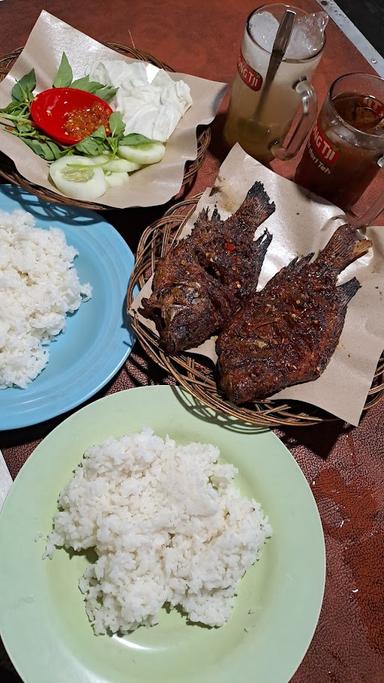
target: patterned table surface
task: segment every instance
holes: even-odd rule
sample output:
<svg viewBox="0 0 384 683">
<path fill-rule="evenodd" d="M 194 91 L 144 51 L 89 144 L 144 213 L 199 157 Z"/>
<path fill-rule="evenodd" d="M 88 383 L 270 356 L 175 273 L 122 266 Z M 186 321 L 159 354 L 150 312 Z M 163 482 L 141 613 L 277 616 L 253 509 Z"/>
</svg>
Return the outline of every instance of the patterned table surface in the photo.
<svg viewBox="0 0 384 683">
<path fill-rule="evenodd" d="M 311 645 L 300 667 L 292 679 L 293 683 L 381 683 L 384 679 L 384 474 L 384 401 L 366 414 L 357 428 L 346 428 L 339 422 L 302 429 L 285 429 L 277 432 L 297 460 L 310 484 L 320 510 L 326 540 L 327 560 L 327 578 L 324 602 L 318 626 Z M 100 40 L 131 44 L 153 54 L 179 71 L 230 83 L 234 71 L 245 18 L 255 6 L 254 0 L 162 0 L 114 0 L 108 12 L 104 3 L 52 0 L 45 5 L 37 0 L 6 0 L 0 4 L 0 45 L 4 54 L 24 44 L 32 25 L 43 8 L 81 30 Z M 328 26 L 326 50 L 314 82 L 321 102 L 333 78 L 349 71 L 372 71 L 368 64 L 333 23 Z M 13 478 L 39 442 L 63 417 L 49 423 L 20 431 L 0 433 L 0 447 Z M 140 385 L 166 383 L 172 381 L 152 363 L 137 344 L 127 363 L 100 395 Z M 121 233 L 134 251 L 142 229 L 164 212 L 164 208 L 130 211 L 128 227 L 126 212 L 109 211 L 104 215 Z M 199 192 L 212 183 L 223 158 L 220 136 L 226 99 L 213 126 L 213 142 L 190 194 Z M 0 680 L 21 681 L 0 647 Z M 274 169 L 291 178 L 296 162 L 274 164 Z M 295 4 L 316 11 L 319 5 L 312 0 L 296 0 Z M 384 224 L 382 214 L 376 224 Z"/>
</svg>

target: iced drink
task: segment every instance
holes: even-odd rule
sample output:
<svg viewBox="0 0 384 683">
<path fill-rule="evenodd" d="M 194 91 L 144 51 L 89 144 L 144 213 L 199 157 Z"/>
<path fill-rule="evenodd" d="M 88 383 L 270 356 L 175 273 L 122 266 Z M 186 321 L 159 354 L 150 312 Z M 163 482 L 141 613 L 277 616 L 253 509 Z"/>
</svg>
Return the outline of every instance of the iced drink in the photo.
<svg viewBox="0 0 384 683">
<path fill-rule="evenodd" d="M 309 15 L 294 7 L 283 5 L 263 6 L 251 14 L 247 20 L 235 77 L 232 87 L 231 101 L 224 131 L 225 139 L 231 147 L 237 141 L 249 154 L 262 161 L 270 161 L 274 155 L 271 147 L 282 142 L 289 129 L 300 102 L 300 96 L 294 86 L 300 81 L 309 81 L 315 68 L 319 62 L 324 41 L 325 14 L 321 12 Z M 278 70 L 259 117 L 255 121 L 254 117 L 262 90 L 279 22 L 286 8 L 292 9 L 296 14 L 292 35 L 284 58 Z"/>
<path fill-rule="evenodd" d="M 317 123 L 312 131 L 295 177 L 297 183 L 308 188 L 331 201 L 345 210 L 350 211 L 384 164 L 384 81 L 378 77 L 361 74 L 351 74 L 340 78 L 334 83 L 320 113 Z"/>
</svg>

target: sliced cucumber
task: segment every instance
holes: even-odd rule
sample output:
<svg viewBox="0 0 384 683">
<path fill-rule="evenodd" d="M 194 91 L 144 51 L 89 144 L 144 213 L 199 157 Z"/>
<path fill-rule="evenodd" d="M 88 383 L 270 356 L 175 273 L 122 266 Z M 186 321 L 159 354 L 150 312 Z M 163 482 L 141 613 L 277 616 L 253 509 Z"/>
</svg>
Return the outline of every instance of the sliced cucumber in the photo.
<svg viewBox="0 0 384 683">
<path fill-rule="evenodd" d="M 112 172 L 114 173 L 109 173 L 105 174 L 105 178 L 107 186 L 110 187 L 115 187 L 123 185 L 124 183 L 128 181 L 129 177 L 128 173 L 126 172 Z"/>
<path fill-rule="evenodd" d="M 93 165 L 101 165 L 103 166 L 109 162 L 111 158 L 110 156 L 103 154 L 92 157 L 83 157 L 81 158 L 86 159 Z"/>
<path fill-rule="evenodd" d="M 73 164 L 85 166 L 103 166 L 111 161 L 111 157 L 105 154 L 102 154 L 92 157 L 76 155 L 69 155 L 65 158 L 69 164 Z"/>
<path fill-rule="evenodd" d="M 129 161 L 126 159 L 121 159 L 115 158 L 104 165 L 103 168 L 104 171 L 109 171 L 113 173 L 119 173 L 124 172 L 129 173 L 137 170 L 140 168 L 140 164 Z"/>
<path fill-rule="evenodd" d="M 141 165 L 151 164 L 159 162 L 163 157 L 165 153 L 165 146 L 160 142 L 154 142 L 134 146 L 122 145 L 118 146 L 118 154 L 125 159 Z"/>
<path fill-rule="evenodd" d="M 63 157 L 52 163 L 49 170 L 50 177 L 58 189 L 64 194 L 75 199 L 87 201 L 95 199 L 102 195 L 107 190 L 107 185 L 104 173 L 101 167 L 95 166 L 90 158 L 73 155 L 71 156 Z"/>
</svg>

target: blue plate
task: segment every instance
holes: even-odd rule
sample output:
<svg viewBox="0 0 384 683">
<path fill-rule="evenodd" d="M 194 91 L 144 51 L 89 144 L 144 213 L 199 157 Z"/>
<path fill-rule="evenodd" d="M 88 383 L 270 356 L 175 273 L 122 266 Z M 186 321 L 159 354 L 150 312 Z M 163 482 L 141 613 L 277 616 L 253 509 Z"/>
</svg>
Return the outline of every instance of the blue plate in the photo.
<svg viewBox="0 0 384 683">
<path fill-rule="evenodd" d="M 46 202 L 23 190 L 11 185 L 1 185 L 0 190 L 0 209 L 8 212 L 21 208 L 35 215 L 37 227 L 47 229 L 51 226 L 61 228 L 65 234 L 67 243 L 75 247 L 79 253 L 74 262 L 81 282 L 89 282 L 92 287 L 92 298 L 81 305 L 78 311 L 67 317 L 66 329 L 49 344 L 49 362 L 38 377 L 30 383 L 26 389 L 10 388 L 0 390 L 0 430 L 20 428 L 45 421 L 65 412 L 84 402 L 104 386 L 120 368 L 130 353 L 135 340 L 125 313 L 125 297 L 134 262 L 133 254 L 119 233 L 96 213 Z"/>
</svg>

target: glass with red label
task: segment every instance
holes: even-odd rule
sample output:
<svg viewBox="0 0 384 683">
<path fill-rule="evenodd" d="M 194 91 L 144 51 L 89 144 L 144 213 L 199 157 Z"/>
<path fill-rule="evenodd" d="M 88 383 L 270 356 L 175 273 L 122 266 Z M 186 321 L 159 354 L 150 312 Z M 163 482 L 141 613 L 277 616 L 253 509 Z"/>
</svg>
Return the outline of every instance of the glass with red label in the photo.
<svg viewBox="0 0 384 683">
<path fill-rule="evenodd" d="M 309 81 L 320 60 L 325 40 L 324 32 L 328 17 L 324 12 L 309 14 L 298 8 L 285 4 L 263 5 L 251 13 L 246 22 L 237 68 L 237 72 L 232 87 L 231 100 L 224 130 L 225 139 L 230 146 L 238 142 L 246 152 L 262 162 L 269 162 L 275 157 L 282 159 L 290 158 L 296 154 L 314 122 L 317 111 L 316 95 Z M 279 23 L 288 8 L 296 14 L 289 43 L 285 54 L 261 107 L 258 107 Z M 285 141 L 298 108 L 300 112 L 299 120 L 287 146 Z"/>
<path fill-rule="evenodd" d="M 370 203 L 369 210 L 359 217 L 353 216 L 353 207 L 378 173 L 384 166 L 384 80 L 377 76 L 357 73 L 340 77 L 333 83 L 309 139 L 295 177 L 296 182 L 337 205 L 349 213 L 360 223 L 366 225 L 377 216 L 384 207 L 384 198 L 383 187 L 377 200 Z"/>
</svg>

